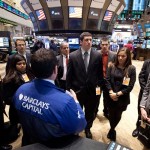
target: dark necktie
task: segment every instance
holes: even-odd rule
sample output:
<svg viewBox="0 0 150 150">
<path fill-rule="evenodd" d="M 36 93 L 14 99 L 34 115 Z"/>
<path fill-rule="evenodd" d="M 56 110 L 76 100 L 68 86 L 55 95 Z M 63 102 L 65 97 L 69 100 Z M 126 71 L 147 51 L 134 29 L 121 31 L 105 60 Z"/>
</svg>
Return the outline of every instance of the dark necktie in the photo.
<svg viewBox="0 0 150 150">
<path fill-rule="evenodd" d="M 88 63 L 88 52 L 85 52 L 84 55 L 84 62 L 86 71 L 87 73 Z"/>
</svg>

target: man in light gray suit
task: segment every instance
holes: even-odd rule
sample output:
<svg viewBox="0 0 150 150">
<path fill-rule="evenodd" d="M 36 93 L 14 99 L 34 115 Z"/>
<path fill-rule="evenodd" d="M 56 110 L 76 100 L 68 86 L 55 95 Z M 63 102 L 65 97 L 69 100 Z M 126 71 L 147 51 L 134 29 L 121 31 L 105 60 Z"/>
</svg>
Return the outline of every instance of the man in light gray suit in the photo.
<svg viewBox="0 0 150 150">
<path fill-rule="evenodd" d="M 103 67 L 103 73 L 104 79 L 105 79 L 107 71 L 108 66 L 112 64 L 115 60 L 116 56 L 116 53 L 109 50 L 110 48 L 110 43 L 108 39 L 109 38 L 104 37 L 101 39 L 100 48 L 101 46 L 101 50 L 98 50 L 98 51 L 102 57 Z M 107 119 L 108 117 L 109 113 L 108 115 L 107 104 L 107 98 L 108 94 L 107 90 L 105 86 L 105 85 L 104 83 L 102 88 L 103 94 L 103 98 L 104 110 L 103 108 L 104 115 Z M 96 113 L 97 115 L 99 105 L 99 101 L 98 101 Z M 104 81 L 105 83 L 105 80 Z"/>
</svg>

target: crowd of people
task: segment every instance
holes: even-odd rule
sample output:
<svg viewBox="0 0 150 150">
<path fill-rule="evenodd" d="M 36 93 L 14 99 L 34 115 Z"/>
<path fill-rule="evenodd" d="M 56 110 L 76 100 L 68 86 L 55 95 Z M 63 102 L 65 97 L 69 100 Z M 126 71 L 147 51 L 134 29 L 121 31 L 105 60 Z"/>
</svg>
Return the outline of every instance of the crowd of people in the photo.
<svg viewBox="0 0 150 150">
<path fill-rule="evenodd" d="M 110 126 L 110 130 L 108 131 L 107 138 L 113 141 L 116 141 L 116 127 L 120 121 L 122 114 L 130 103 L 130 94 L 134 86 L 136 79 L 136 68 L 132 64 L 130 43 L 114 52 L 110 50 L 110 42 L 106 37 L 102 38 L 100 45 L 101 49 L 96 51 L 96 50 L 92 48 L 92 35 L 88 32 L 83 32 L 80 36 L 80 48 L 72 53 L 69 52 L 69 44 L 66 42 L 62 42 L 60 46 L 60 55 L 56 57 L 56 51 L 50 49 L 48 50 L 41 46 L 32 54 L 26 52 L 25 41 L 21 39 L 16 40 L 15 46 L 16 44 L 17 53 L 9 56 L 6 68 L 6 75 L 1 81 L 1 106 L 6 105 L 10 106 L 9 110 L 10 128 L 12 128 L 15 136 L 13 140 L 14 140 L 18 137 L 21 127 L 23 131 L 22 146 L 24 146 L 36 143 L 41 143 L 49 147 L 64 147 L 77 140 L 84 140 L 84 144 L 89 143 L 92 147 L 94 140 L 88 140 L 93 138 L 91 128 L 95 119 L 98 114 L 98 110 L 100 102 L 100 98 L 103 91 L 103 101 L 104 107 L 103 112 L 105 117 L 109 120 Z M 146 60 L 139 75 L 139 79 L 141 88 L 139 95 L 138 111 L 139 115 L 137 123 L 137 128 L 132 132 L 134 137 L 138 136 L 140 123 L 139 120 L 141 117 L 150 123 L 149 113 L 150 95 L 150 60 Z M 1 148 L 5 144 L 5 148 L 11 149 L 8 141 L 0 142 Z M 2 118 L 0 125 L 0 130 L 2 131 L 4 127 L 4 119 Z M 81 138 L 78 134 L 84 130 L 86 138 Z M 0 107 L 1 116 L 4 112 L 4 107 Z M 75 142 L 78 146 L 81 143 Z M 2 137 L 5 135 L 0 135 Z"/>
</svg>

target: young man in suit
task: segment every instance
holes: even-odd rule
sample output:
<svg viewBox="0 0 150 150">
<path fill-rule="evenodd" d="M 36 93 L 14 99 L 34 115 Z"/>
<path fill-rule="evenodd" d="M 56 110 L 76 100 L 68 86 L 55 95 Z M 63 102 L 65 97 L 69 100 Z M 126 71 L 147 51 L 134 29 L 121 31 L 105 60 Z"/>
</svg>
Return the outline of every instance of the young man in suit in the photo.
<svg viewBox="0 0 150 150">
<path fill-rule="evenodd" d="M 57 56 L 58 64 L 58 73 L 57 77 L 59 85 L 59 87 L 65 90 L 66 90 L 66 80 L 67 66 L 69 59 L 69 54 L 70 50 L 69 47 L 69 43 L 65 42 L 63 42 L 62 44 L 61 42 L 60 49 L 61 55 L 59 55 Z"/>
<path fill-rule="evenodd" d="M 90 130 L 92 126 L 95 116 L 95 114 L 97 103 L 100 97 L 100 89 L 101 83 L 103 80 L 102 60 L 101 57 L 98 52 L 94 50 L 91 48 L 92 44 L 92 35 L 88 32 L 83 32 L 80 36 L 80 42 L 81 48 L 71 53 L 70 54 L 68 66 L 67 71 L 66 85 L 68 90 L 72 89 L 76 92 L 77 96 L 77 97 L 82 108 L 83 108 L 84 105 L 85 112 L 85 116 L 87 121 L 87 125 L 85 129 L 85 133 L 87 138 L 92 138 L 92 134 Z"/>
<path fill-rule="evenodd" d="M 148 60 L 145 60 L 140 72 L 139 77 L 139 81 L 141 89 L 140 90 L 138 98 L 138 117 L 136 125 L 136 129 L 133 131 L 132 135 L 133 137 L 137 137 L 139 133 L 140 122 L 141 118 L 140 105 L 140 101 L 141 103 L 142 96 L 144 89 L 146 86 L 146 85 L 150 71 L 150 59 L 146 59 Z"/>
<path fill-rule="evenodd" d="M 19 54 L 25 57 L 27 64 L 30 65 L 30 61 L 31 55 L 30 53 L 26 52 L 26 44 L 24 39 L 17 39 L 15 42 L 15 46 L 18 54 Z M 15 54 L 11 55 L 8 57 L 8 60 L 6 66 L 6 75 L 8 73 L 8 69 L 9 69 L 11 63 L 10 63 L 13 58 L 13 57 Z"/>
<path fill-rule="evenodd" d="M 106 74 L 108 66 L 112 64 L 114 62 L 115 62 L 116 57 L 116 53 L 111 51 L 110 50 L 110 43 L 108 39 L 109 38 L 104 37 L 101 39 L 100 48 L 101 46 L 101 50 L 98 50 L 98 51 L 102 57 L 103 67 L 103 75 L 105 79 L 106 75 Z M 104 110 L 103 108 L 104 115 L 107 119 L 108 117 L 107 102 L 108 91 L 107 93 L 106 89 L 107 90 L 105 86 L 105 85 L 104 83 L 102 88 L 103 94 L 103 100 Z M 97 111 L 96 113 L 97 115 L 99 104 L 98 102 Z"/>
</svg>

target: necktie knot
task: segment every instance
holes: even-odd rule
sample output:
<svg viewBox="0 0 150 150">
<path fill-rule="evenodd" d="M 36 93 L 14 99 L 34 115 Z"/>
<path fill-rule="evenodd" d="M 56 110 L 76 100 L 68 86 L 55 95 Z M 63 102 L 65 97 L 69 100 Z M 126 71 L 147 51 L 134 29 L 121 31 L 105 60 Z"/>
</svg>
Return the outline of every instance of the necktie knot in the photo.
<svg viewBox="0 0 150 150">
<path fill-rule="evenodd" d="M 84 56 L 88 56 L 88 52 L 84 52 Z"/>
</svg>

